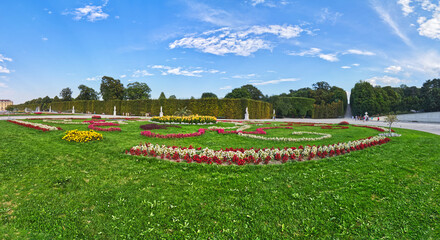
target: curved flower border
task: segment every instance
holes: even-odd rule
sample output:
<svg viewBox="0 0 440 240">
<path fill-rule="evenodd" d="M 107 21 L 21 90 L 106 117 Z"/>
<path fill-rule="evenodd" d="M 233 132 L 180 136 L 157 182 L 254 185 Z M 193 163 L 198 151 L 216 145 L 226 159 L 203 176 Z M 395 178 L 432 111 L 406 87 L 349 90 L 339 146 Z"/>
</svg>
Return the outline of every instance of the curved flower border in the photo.
<svg viewBox="0 0 440 240">
<path fill-rule="evenodd" d="M 47 125 L 38 123 L 28 122 L 23 121 L 19 120 L 6 120 L 9 122 L 26 127 L 35 129 L 43 131 L 51 131 L 62 130 L 61 128 Z"/>
<path fill-rule="evenodd" d="M 89 125 L 88 128 L 97 131 L 121 131 L 121 128 L 109 127 L 111 128 L 102 128 L 99 126 L 119 126 L 119 124 L 107 122 L 96 122 Z"/>
<path fill-rule="evenodd" d="M 302 131 L 304 132 L 294 132 L 291 134 L 295 135 L 310 134 L 321 135 L 321 137 L 313 138 L 295 138 L 275 137 L 265 137 L 257 135 L 252 135 L 248 134 L 238 133 L 238 135 L 250 138 L 258 139 L 262 140 L 275 141 L 288 141 L 292 142 L 309 141 L 313 141 L 325 139 L 330 138 L 333 136 L 330 134 L 321 133 L 313 132 L 308 132 Z"/>
<path fill-rule="evenodd" d="M 149 143 L 142 144 L 132 147 L 124 153 L 131 155 L 156 157 L 176 161 L 176 162 L 185 161 L 189 163 L 193 162 L 211 164 L 215 163 L 219 165 L 234 164 L 238 165 L 255 164 L 284 163 L 288 161 L 299 161 L 317 159 L 335 156 L 344 154 L 389 142 L 390 138 L 379 136 L 369 137 L 369 138 L 323 146 L 301 146 L 297 148 L 293 147 L 280 149 L 281 148 L 247 149 L 236 149 L 214 150 L 207 148 L 201 150 L 197 150 L 192 147 L 188 148 L 184 147 L 168 146 Z"/>
<path fill-rule="evenodd" d="M 205 129 L 200 128 L 197 132 L 193 133 L 184 134 L 184 133 L 171 134 L 161 135 L 163 134 L 154 133 L 150 131 L 142 131 L 141 134 L 147 137 L 160 138 L 183 138 L 200 136 L 204 134 L 205 134 Z"/>
</svg>

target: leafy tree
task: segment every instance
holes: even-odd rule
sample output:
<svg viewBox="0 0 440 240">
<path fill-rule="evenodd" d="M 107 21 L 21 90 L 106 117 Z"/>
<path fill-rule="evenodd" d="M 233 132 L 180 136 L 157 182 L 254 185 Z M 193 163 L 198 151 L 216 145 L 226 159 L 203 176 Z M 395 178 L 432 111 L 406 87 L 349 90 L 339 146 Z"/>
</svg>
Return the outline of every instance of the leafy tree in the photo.
<svg viewBox="0 0 440 240">
<path fill-rule="evenodd" d="M 251 96 L 248 90 L 244 88 L 236 88 L 232 90 L 233 91 L 229 93 L 224 97 L 227 98 L 240 98 L 251 99 Z"/>
<path fill-rule="evenodd" d="M 49 96 L 45 96 L 47 97 L 44 97 L 41 101 L 40 109 L 43 111 L 49 110 L 50 102 L 51 104 L 52 100 Z"/>
<path fill-rule="evenodd" d="M 377 114 L 378 110 L 375 91 L 372 85 L 368 82 L 364 81 L 359 81 L 361 82 L 356 83 L 354 87 L 351 91 L 350 101 L 353 115 L 363 116 L 364 112 L 368 112 L 371 115 Z"/>
<path fill-rule="evenodd" d="M 53 98 L 53 102 L 60 102 L 61 101 L 58 96 L 56 96 Z"/>
<path fill-rule="evenodd" d="M 344 113 L 347 108 L 348 101 L 347 96 L 347 92 L 341 88 L 334 86 L 330 88 L 331 96 L 330 101 L 332 102 L 336 102 L 339 100 L 341 100 L 343 103 L 344 109 Z"/>
<path fill-rule="evenodd" d="M 216 94 L 209 92 L 204 92 L 201 97 L 201 99 L 209 98 L 213 98 L 217 99 L 218 98 Z"/>
<path fill-rule="evenodd" d="M 81 84 L 81 85 L 78 86 L 78 88 L 80 91 L 79 95 L 77 96 L 76 100 L 97 100 L 99 99 L 98 94 L 94 89 Z"/>
<path fill-rule="evenodd" d="M 315 83 L 311 86 L 316 90 L 320 90 L 320 89 L 325 91 L 329 91 L 331 87 L 327 82 L 323 81 Z"/>
<path fill-rule="evenodd" d="M 164 93 L 165 92 L 161 92 L 160 97 L 159 95 L 159 100 L 163 100 L 167 99 Z"/>
<path fill-rule="evenodd" d="M 176 99 L 178 98 L 174 95 L 170 95 L 168 99 Z"/>
<path fill-rule="evenodd" d="M 249 92 L 250 96 L 251 99 L 256 100 L 262 100 L 264 97 L 263 93 L 257 88 L 254 86 L 250 84 L 246 84 L 248 85 L 244 85 L 240 88 L 247 90 Z"/>
<path fill-rule="evenodd" d="M 64 101 L 71 101 L 72 99 L 72 93 L 71 89 L 67 87 L 67 88 L 62 89 L 59 95 L 63 100 Z"/>
<path fill-rule="evenodd" d="M 421 89 L 421 93 L 423 97 L 423 107 L 425 111 L 440 111 L 440 79 L 435 79 L 431 80 L 427 80 L 423 85 Z"/>
<path fill-rule="evenodd" d="M 393 123 L 398 121 L 397 116 L 392 114 L 390 114 L 386 116 L 385 119 L 385 123 L 386 121 L 389 125 L 389 133 L 391 136 L 391 127 Z"/>
<path fill-rule="evenodd" d="M 132 100 L 143 99 L 149 99 L 151 90 L 149 86 L 145 83 L 134 82 L 128 84 L 126 89 L 125 91 L 125 95 L 126 99 Z"/>
<path fill-rule="evenodd" d="M 102 79 L 100 87 L 101 94 L 104 101 L 111 100 L 120 99 L 121 101 L 124 97 L 125 92 L 123 84 L 121 83 L 119 79 L 115 79 L 111 77 L 105 76 L 103 76 Z"/>
</svg>

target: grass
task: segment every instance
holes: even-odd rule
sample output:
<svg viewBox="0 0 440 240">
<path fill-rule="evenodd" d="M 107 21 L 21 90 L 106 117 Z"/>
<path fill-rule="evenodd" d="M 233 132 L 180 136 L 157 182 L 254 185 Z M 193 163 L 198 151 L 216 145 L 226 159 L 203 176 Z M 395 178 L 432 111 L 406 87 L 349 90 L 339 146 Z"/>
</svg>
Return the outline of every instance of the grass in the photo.
<svg viewBox="0 0 440 240">
<path fill-rule="evenodd" d="M 317 127 L 300 127 L 293 130 L 332 133 L 332 138 L 317 142 L 287 143 L 270 141 L 264 142 L 232 135 L 224 136 L 209 132 L 200 137 L 181 139 L 149 139 L 140 135 L 139 122 L 121 125 L 122 132 L 103 132 L 104 140 L 100 142 L 78 143 L 62 141 L 63 131 L 43 132 L 0 121 L 0 239 L 150 239 L 161 238 L 192 239 L 197 238 L 227 239 L 354 238 L 438 239 L 440 235 L 440 136 L 411 130 L 398 129 L 401 136 L 386 144 L 340 156 L 317 161 L 301 162 L 290 162 L 280 165 L 254 166 L 224 166 L 178 163 L 149 158 L 123 155 L 122 151 L 140 143 L 148 141 L 171 145 L 219 148 L 230 147 L 277 147 L 335 143 L 376 135 L 377 131 L 365 128 L 352 127 L 348 129 L 328 130 Z M 194 132 L 200 127 L 186 126 L 181 129 L 153 130 L 158 133 Z M 288 136 L 292 130 L 268 129 L 268 136 Z M 64 125 L 50 124 L 68 130 L 73 129 L 86 130 L 88 125 Z M 223 122 L 222 126 L 232 126 Z"/>
</svg>

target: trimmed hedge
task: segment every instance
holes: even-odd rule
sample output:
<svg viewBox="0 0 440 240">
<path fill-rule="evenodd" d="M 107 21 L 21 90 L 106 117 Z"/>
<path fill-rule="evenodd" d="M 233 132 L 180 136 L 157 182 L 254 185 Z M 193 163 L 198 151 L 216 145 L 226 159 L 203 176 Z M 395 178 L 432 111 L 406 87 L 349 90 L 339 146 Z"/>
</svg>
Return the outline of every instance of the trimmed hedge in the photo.
<svg viewBox="0 0 440 240">
<path fill-rule="evenodd" d="M 314 107 L 313 118 L 332 118 L 343 117 L 345 112 L 344 111 L 344 103 L 341 101 L 337 101 L 339 102 L 335 102 L 328 104 L 322 104 L 318 105 L 314 104 Z"/>
<path fill-rule="evenodd" d="M 91 100 L 82 100 L 55 102 L 50 103 L 53 111 L 70 112 L 74 105 L 76 113 L 81 113 L 112 114 L 115 105 L 118 116 L 128 112 L 132 115 L 144 116 L 147 113 L 153 116 L 159 115 L 161 105 L 163 110 L 164 115 L 172 115 L 180 108 L 186 107 L 194 114 L 209 116 L 215 116 L 220 118 L 239 119 L 244 118 L 246 107 L 248 107 L 251 119 L 267 119 L 272 117 L 272 104 L 265 102 L 246 99 L 171 99 L 131 100 L 111 100 L 107 101 Z M 23 111 L 26 107 L 33 110 L 40 104 L 22 104 L 13 106 Z"/>
<path fill-rule="evenodd" d="M 271 103 L 273 104 L 273 108 L 275 109 L 277 117 L 307 117 L 305 116 L 311 117 L 313 113 L 314 105 L 315 100 L 310 98 L 292 97 L 281 97 L 275 96 L 270 98 Z"/>
</svg>

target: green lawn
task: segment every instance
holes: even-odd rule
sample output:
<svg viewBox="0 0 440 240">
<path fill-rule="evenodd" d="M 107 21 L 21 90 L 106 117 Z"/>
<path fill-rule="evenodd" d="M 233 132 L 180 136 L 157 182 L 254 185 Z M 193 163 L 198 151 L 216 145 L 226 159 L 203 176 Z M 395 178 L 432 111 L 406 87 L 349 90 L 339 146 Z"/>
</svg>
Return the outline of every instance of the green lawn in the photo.
<svg viewBox="0 0 440 240">
<path fill-rule="evenodd" d="M 278 147 L 334 143 L 363 138 L 379 134 L 375 130 L 351 126 L 347 129 L 328 130 L 317 127 L 296 127 L 292 130 L 277 129 L 267 130 L 269 136 L 293 137 L 291 131 L 313 131 L 333 134 L 332 138 L 316 142 L 291 143 L 255 140 L 234 135 L 220 135 L 211 131 L 200 137 L 181 139 L 152 139 L 140 135 L 139 122 L 131 122 L 127 125 L 121 125 L 122 132 L 103 132 L 104 140 L 90 143 L 75 143 L 62 140 L 65 131 L 43 132 L 0 120 L 0 239 L 154 239 L 158 238 L 193 239 L 228 239 L 349 238 L 440 239 L 440 136 L 416 131 L 399 129 L 401 137 L 393 138 L 391 142 L 341 156 L 316 161 L 294 162 L 278 165 L 219 166 L 215 165 L 178 163 L 150 158 L 124 155 L 123 151 L 142 142 L 151 142 L 169 145 L 218 148 L 233 147 Z M 157 133 L 195 132 L 200 126 L 185 126 L 181 129 L 151 130 Z M 67 130 L 73 129 L 86 130 L 88 125 L 51 124 Z M 233 126 L 223 122 L 221 126 Z"/>
</svg>

